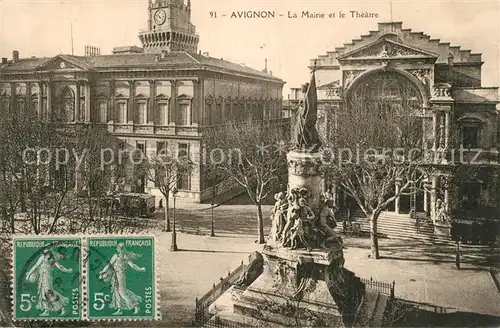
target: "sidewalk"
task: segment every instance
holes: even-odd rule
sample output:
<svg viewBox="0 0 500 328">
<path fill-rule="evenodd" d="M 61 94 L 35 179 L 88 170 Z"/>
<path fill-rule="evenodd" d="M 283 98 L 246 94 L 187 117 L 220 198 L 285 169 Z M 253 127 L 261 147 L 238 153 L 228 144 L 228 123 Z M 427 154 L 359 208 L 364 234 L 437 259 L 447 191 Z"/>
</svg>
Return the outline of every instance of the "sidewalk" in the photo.
<svg viewBox="0 0 500 328">
<path fill-rule="evenodd" d="M 469 267 L 457 271 L 453 262 L 435 263 L 424 261 L 384 259 L 374 260 L 368 258 L 369 249 L 350 246 L 347 240 L 346 259 L 346 267 L 361 277 L 390 282 L 396 280 L 396 297 L 446 307 L 448 312 L 461 311 L 500 316 L 500 297 L 488 272 Z M 159 263 L 163 320 L 162 325 L 175 326 L 190 324 L 194 314 L 196 297 L 201 297 L 211 289 L 214 283 L 240 264 L 243 259 L 246 263 L 249 252 L 262 249 L 262 245 L 255 244 L 253 236 L 238 235 L 219 237 L 199 236 L 182 233 L 177 233 L 178 252 L 170 252 L 171 233 L 157 232 L 161 249 Z"/>
</svg>

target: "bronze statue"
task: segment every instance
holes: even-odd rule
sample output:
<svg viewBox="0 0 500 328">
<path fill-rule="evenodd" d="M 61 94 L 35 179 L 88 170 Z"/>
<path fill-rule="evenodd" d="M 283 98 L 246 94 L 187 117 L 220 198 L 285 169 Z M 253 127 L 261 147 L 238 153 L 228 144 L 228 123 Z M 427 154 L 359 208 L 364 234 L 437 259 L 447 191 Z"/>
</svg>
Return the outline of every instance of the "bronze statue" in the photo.
<svg viewBox="0 0 500 328">
<path fill-rule="evenodd" d="M 311 82 L 302 86 L 302 91 L 304 94 L 304 100 L 300 102 L 298 111 L 296 117 L 292 139 L 294 146 L 294 150 L 298 151 L 317 152 L 322 145 L 319 134 L 315 126 L 317 119 L 317 96 L 315 78 L 314 70 L 311 77 Z"/>
</svg>

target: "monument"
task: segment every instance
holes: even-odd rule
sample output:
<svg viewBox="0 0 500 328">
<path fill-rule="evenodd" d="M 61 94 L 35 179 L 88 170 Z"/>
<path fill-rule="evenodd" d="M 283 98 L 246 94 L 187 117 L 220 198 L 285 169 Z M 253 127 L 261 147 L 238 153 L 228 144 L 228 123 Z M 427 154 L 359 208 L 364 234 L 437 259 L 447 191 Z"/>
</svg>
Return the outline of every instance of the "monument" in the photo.
<svg viewBox="0 0 500 328">
<path fill-rule="evenodd" d="M 287 190 L 275 194 L 276 201 L 272 215 L 272 230 L 262 251 L 263 261 L 257 256 L 250 256 L 249 272 L 245 272 L 240 280 L 241 292 L 232 294 L 232 311 L 237 316 L 246 318 L 244 322 L 246 326 L 262 326 L 352 327 L 365 291 L 365 286 L 355 274 L 344 267 L 343 241 L 333 230 L 336 224 L 333 213 L 333 202 L 330 195 L 323 190 L 324 182 L 319 152 L 321 141 L 315 126 L 317 114 L 315 75 L 313 70 L 310 83 L 303 86 L 304 98 L 300 105 L 293 132 L 293 142 L 294 148 L 287 156 L 289 172 L 289 181 Z"/>
</svg>

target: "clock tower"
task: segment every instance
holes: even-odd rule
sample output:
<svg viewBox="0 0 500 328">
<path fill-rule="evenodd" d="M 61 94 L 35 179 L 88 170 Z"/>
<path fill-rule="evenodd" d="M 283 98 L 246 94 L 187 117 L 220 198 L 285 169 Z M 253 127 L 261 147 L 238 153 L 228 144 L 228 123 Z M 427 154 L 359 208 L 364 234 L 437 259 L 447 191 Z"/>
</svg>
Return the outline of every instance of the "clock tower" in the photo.
<svg viewBox="0 0 500 328">
<path fill-rule="evenodd" d="M 145 53 L 160 53 L 163 51 L 184 51 L 196 53 L 199 40 L 199 36 L 196 33 L 196 28 L 191 22 L 191 0 L 149 0 L 148 13 L 148 30 L 139 32 L 139 37 L 142 43 Z"/>
</svg>

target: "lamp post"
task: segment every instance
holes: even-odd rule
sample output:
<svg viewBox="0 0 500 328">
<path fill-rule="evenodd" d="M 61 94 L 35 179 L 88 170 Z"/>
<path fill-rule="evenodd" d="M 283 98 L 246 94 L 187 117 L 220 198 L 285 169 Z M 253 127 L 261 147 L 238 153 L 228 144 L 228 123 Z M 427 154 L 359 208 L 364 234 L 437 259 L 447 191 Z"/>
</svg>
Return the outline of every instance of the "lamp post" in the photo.
<svg viewBox="0 0 500 328">
<path fill-rule="evenodd" d="M 211 237 L 213 237 L 215 236 L 214 229 L 214 201 L 216 188 L 214 184 L 213 189 L 213 196 L 211 202 Z"/>
<path fill-rule="evenodd" d="M 171 251 L 177 251 L 178 249 L 176 239 L 176 195 L 178 192 L 177 188 L 174 187 L 171 191 L 173 198 L 173 223 L 172 238 Z"/>
</svg>

